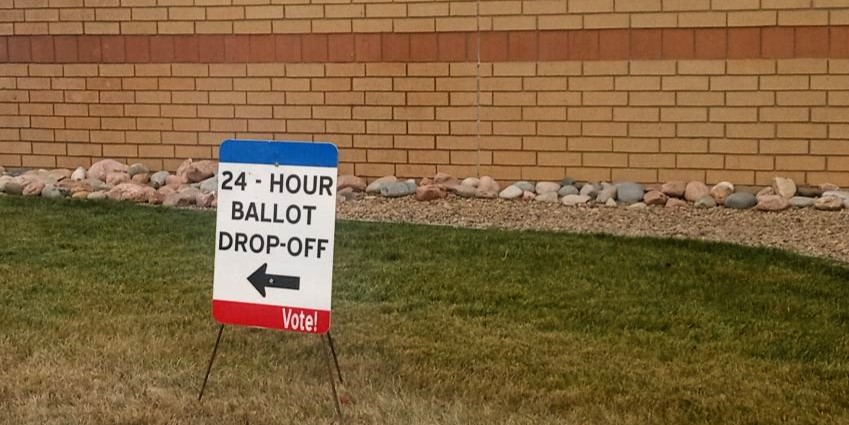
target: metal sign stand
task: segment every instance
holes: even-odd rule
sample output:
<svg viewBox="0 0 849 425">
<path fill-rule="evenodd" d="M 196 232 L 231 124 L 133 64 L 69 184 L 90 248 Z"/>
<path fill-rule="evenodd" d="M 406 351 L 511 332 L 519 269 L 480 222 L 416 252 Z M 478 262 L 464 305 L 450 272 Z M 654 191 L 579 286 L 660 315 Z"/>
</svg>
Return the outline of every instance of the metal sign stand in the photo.
<svg viewBox="0 0 849 425">
<path fill-rule="evenodd" d="M 334 402 L 336 413 L 340 423 L 344 423 L 344 418 L 342 414 L 340 403 L 336 386 L 335 378 L 333 374 L 333 366 L 335 365 L 336 372 L 340 383 L 344 383 L 339 365 L 334 343 L 330 332 L 326 332 L 327 340 L 327 346 L 329 349 L 329 356 L 326 357 L 326 362 L 331 389 L 331 393 Z M 208 365 L 198 397 L 198 401 L 201 402 L 203 397 L 217 352 L 220 344 L 224 329 L 224 325 L 220 325 L 216 340 Z M 319 335 L 320 344 L 323 346 L 324 339 Z"/>
</svg>

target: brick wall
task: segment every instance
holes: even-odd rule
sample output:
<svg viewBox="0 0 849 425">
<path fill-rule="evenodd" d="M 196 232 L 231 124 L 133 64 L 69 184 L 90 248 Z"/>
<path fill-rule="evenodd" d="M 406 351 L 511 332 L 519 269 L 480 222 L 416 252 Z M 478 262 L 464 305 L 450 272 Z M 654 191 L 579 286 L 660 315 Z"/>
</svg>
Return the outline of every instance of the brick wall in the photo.
<svg viewBox="0 0 849 425">
<path fill-rule="evenodd" d="M 105 157 L 144 162 L 155 168 L 175 168 L 183 158 L 214 158 L 223 138 L 328 140 L 341 146 L 342 171 L 370 177 L 392 174 L 417 177 L 443 171 L 458 175 L 490 174 L 502 179 L 558 179 L 567 174 L 579 179 L 661 181 L 679 178 L 761 185 L 777 174 L 812 183 L 849 183 L 849 0 L 634 0 L 480 1 L 481 34 L 476 33 L 478 2 L 348 2 L 241 0 L 0 0 L 0 63 L 0 165 L 69 168 Z"/>
</svg>

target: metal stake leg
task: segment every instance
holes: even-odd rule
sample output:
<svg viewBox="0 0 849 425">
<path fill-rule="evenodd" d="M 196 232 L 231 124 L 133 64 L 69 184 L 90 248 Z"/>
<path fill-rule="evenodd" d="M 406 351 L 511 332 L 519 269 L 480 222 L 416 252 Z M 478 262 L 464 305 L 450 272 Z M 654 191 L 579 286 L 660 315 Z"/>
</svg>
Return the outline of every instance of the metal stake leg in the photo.
<svg viewBox="0 0 849 425">
<path fill-rule="evenodd" d="M 336 386 L 335 379 L 332 368 L 330 356 L 328 352 L 326 355 L 327 361 L 326 361 L 329 380 L 330 382 L 332 395 L 335 406 L 336 412 L 339 419 L 340 424 L 344 423 L 344 419 L 342 414 L 337 391 Z M 324 345 L 323 343 L 320 345 Z M 321 350 L 325 351 L 324 349 Z"/>
<path fill-rule="evenodd" d="M 198 401 L 201 401 L 207 384 L 208 380 L 217 352 L 224 329 L 224 325 L 221 325 L 217 336 L 216 341 L 208 366 L 198 398 Z"/>
<path fill-rule="evenodd" d="M 339 365 L 338 360 L 333 340 L 330 332 L 328 331 L 326 335 L 333 358 L 336 369 L 340 383 L 344 383 Z"/>
</svg>

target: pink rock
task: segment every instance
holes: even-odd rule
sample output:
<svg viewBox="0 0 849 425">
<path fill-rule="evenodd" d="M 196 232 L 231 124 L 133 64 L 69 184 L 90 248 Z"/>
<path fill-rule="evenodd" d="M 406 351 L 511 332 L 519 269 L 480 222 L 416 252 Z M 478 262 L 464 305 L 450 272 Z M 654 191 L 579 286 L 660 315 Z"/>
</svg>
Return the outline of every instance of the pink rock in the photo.
<svg viewBox="0 0 849 425">
<path fill-rule="evenodd" d="M 24 187 L 22 191 L 22 196 L 39 196 L 44 188 L 45 184 L 41 182 L 31 182 Z"/>
<path fill-rule="evenodd" d="M 720 182 L 711 188 L 710 194 L 718 204 L 723 205 L 727 197 L 728 197 L 734 193 L 734 187 L 732 183 L 728 182 Z"/>
<path fill-rule="evenodd" d="M 149 183 L 150 179 L 150 177 L 148 173 L 141 173 L 133 176 L 131 179 L 132 182 L 138 184 L 145 184 Z"/>
<path fill-rule="evenodd" d="M 429 185 L 434 184 L 434 183 L 432 179 L 428 177 L 425 177 L 421 179 L 418 184 L 420 186 L 425 186 Z"/>
<path fill-rule="evenodd" d="M 167 195 L 163 201 L 162 205 L 167 206 L 187 206 L 191 205 L 196 201 L 197 193 L 181 193 L 180 192 Z"/>
<path fill-rule="evenodd" d="M 670 198 L 664 193 L 660 191 L 656 190 L 648 191 L 644 196 L 643 202 L 647 205 L 665 205 Z"/>
<path fill-rule="evenodd" d="M 106 183 L 111 186 L 119 185 L 120 184 L 129 182 L 130 178 L 128 174 L 124 172 L 111 172 L 106 174 Z"/>
<path fill-rule="evenodd" d="M 158 193 L 163 194 L 161 195 L 166 196 L 172 194 L 177 193 L 177 190 L 172 186 L 163 186 L 158 189 Z"/>
<path fill-rule="evenodd" d="M 683 200 L 676 198 L 669 198 L 666 203 L 665 206 L 667 208 L 687 208 L 689 207 L 689 203 Z"/>
<path fill-rule="evenodd" d="M 439 199 L 446 197 L 447 193 L 446 189 L 439 185 L 430 184 L 432 185 L 420 186 L 416 188 L 415 198 L 420 201 L 429 201 Z"/>
<path fill-rule="evenodd" d="M 758 197 L 758 202 L 756 206 L 757 209 L 763 211 L 781 211 L 789 208 L 789 203 L 787 199 L 782 196 L 773 194 L 771 195 L 766 195 Z"/>
<path fill-rule="evenodd" d="M 832 191 L 839 191 L 840 187 L 834 184 L 830 183 L 824 183 L 819 186 L 820 188 L 823 192 Z"/>
<path fill-rule="evenodd" d="M 365 190 L 367 186 L 365 181 L 361 178 L 353 175 L 342 175 L 338 177 L 337 184 L 337 191 L 342 189 L 349 188 L 357 192 L 361 192 Z"/>
<path fill-rule="evenodd" d="M 121 183 L 110 189 L 106 195 L 109 199 L 115 200 L 137 202 L 147 202 L 152 193 L 157 191 L 151 187 L 130 183 Z"/>
<path fill-rule="evenodd" d="M 527 191 L 523 191 L 522 200 L 525 201 L 531 201 L 535 199 L 536 195 L 534 192 Z"/>
<path fill-rule="evenodd" d="M 164 194 L 158 191 L 154 190 L 154 191 L 148 193 L 148 196 L 146 202 L 150 204 L 158 205 L 163 203 L 165 196 Z"/>
<path fill-rule="evenodd" d="M 184 181 L 190 183 L 199 182 L 215 175 L 218 169 L 218 162 L 209 160 L 193 161 L 191 159 L 186 159 L 178 168 L 175 175 L 182 177 Z"/>
<path fill-rule="evenodd" d="M 702 197 L 710 195 L 710 191 L 704 183 L 697 181 L 692 181 L 687 184 L 685 188 L 684 197 L 687 201 L 694 202 Z"/>
<path fill-rule="evenodd" d="M 48 172 L 47 175 L 53 178 L 57 181 L 61 181 L 67 179 L 72 175 L 72 171 L 68 169 L 55 169 Z"/>
<path fill-rule="evenodd" d="M 458 185 L 459 183 L 458 179 L 446 173 L 437 173 L 433 178 L 433 183 L 441 185 L 448 187 L 452 187 Z"/>
<path fill-rule="evenodd" d="M 166 179 L 166 185 L 169 186 L 174 187 L 178 187 L 186 183 L 185 179 L 181 176 L 175 175 L 169 175 Z"/>
<path fill-rule="evenodd" d="M 843 202 L 840 198 L 833 196 L 827 196 L 816 199 L 814 206 L 815 210 L 828 211 L 840 211 L 843 207 Z"/>
<path fill-rule="evenodd" d="M 94 178 L 105 181 L 109 172 L 127 172 L 128 166 L 112 159 L 104 159 L 93 164 L 87 171 L 87 177 Z"/>
<path fill-rule="evenodd" d="M 213 191 L 208 193 L 200 193 L 196 196 L 195 200 L 195 204 L 199 207 L 204 208 L 208 208 L 212 207 L 214 202 L 216 198 L 216 195 Z"/>
<path fill-rule="evenodd" d="M 685 181 L 678 180 L 665 182 L 661 187 L 660 191 L 669 197 L 681 198 L 685 195 L 686 185 Z"/>
<path fill-rule="evenodd" d="M 489 176 L 482 176 L 479 181 L 478 185 L 475 190 L 475 196 L 479 198 L 487 198 L 489 199 L 497 197 L 500 190 L 500 186 L 496 180 Z"/>
<path fill-rule="evenodd" d="M 762 197 L 775 195 L 775 190 L 771 187 L 767 187 L 762 189 L 756 194 L 757 199 Z"/>
</svg>

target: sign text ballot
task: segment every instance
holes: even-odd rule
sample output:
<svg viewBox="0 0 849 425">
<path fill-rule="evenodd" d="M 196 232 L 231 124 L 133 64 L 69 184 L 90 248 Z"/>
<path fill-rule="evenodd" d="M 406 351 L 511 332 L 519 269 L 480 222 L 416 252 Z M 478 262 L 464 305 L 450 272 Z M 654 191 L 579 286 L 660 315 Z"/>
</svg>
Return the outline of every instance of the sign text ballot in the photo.
<svg viewBox="0 0 849 425">
<path fill-rule="evenodd" d="M 330 327 L 338 152 L 336 146 L 328 143 L 227 140 L 221 144 L 219 155 L 219 182 L 213 293 L 213 315 L 219 323 L 311 333 L 326 333 Z"/>
</svg>

